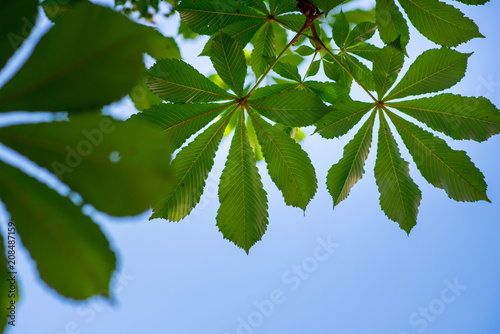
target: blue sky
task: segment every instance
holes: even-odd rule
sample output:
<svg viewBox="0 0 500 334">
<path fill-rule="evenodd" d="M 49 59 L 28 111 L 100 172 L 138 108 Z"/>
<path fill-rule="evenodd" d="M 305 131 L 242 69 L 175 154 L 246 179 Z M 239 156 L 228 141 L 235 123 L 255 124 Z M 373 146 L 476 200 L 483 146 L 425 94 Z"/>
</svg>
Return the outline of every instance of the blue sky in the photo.
<svg viewBox="0 0 500 334">
<path fill-rule="evenodd" d="M 26 251 L 21 251 L 18 258 L 22 292 L 16 328 L 9 333 L 59 334 L 64 333 L 198 333 L 221 334 L 330 333 L 353 334 L 425 334 L 464 333 L 496 334 L 500 332 L 500 268 L 499 264 L 500 246 L 500 177 L 498 173 L 500 137 L 496 136 L 483 143 L 447 140 L 452 148 L 466 150 L 489 184 L 488 195 L 493 203 L 458 203 L 449 199 L 445 192 L 426 183 L 412 163 L 409 168 L 423 194 L 418 223 L 409 236 L 383 214 L 378 203 L 378 193 L 373 174 L 375 147 L 371 149 L 363 179 L 355 185 L 348 199 L 335 208 L 324 183 L 328 169 L 341 158 L 344 145 L 355 135 L 351 132 L 340 139 L 326 140 L 316 135 L 308 136 L 302 143 L 317 170 L 318 192 L 304 215 L 301 210 L 287 206 L 267 174 L 265 164 L 258 163 L 269 200 L 269 225 L 266 235 L 251 250 L 249 255 L 223 238 L 214 223 L 218 206 L 217 186 L 230 143 L 230 137 L 223 140 L 201 202 L 190 217 L 179 223 L 169 223 L 163 220 L 148 221 L 148 213 L 135 218 L 118 219 L 96 214 L 96 218 L 118 253 L 119 267 L 112 284 L 113 304 L 97 299 L 78 303 L 61 298 L 41 282 Z M 499 38 L 497 24 L 500 2 L 492 1 L 486 5 L 475 7 L 453 3 L 476 21 L 485 39 L 477 39 L 457 48 L 462 52 L 476 52 L 470 58 L 466 77 L 449 92 L 470 96 L 484 96 L 500 107 L 500 68 L 497 63 Z M 204 47 L 202 42 L 188 42 L 180 46 L 187 61 L 207 75 L 213 72 L 209 60 L 194 57 Z M 435 46 L 412 29 L 406 69 L 413 59 L 425 50 Z M 122 115 L 132 112 L 131 103 L 124 101 L 112 109 Z M 171 21 L 160 26 L 165 35 L 175 35 L 176 25 Z M 364 99 L 359 90 L 353 90 L 354 98 Z M 405 158 L 409 160 L 408 152 L 400 145 Z M 306 128 L 305 132 L 312 134 L 313 128 Z M 4 215 L 0 225 L 7 225 Z"/>
</svg>

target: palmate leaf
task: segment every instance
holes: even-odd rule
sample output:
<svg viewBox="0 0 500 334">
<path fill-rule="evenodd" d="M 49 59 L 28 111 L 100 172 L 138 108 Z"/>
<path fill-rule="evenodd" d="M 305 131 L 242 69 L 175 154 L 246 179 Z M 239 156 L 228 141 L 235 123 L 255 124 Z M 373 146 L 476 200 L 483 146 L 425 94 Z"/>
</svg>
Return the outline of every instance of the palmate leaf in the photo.
<svg viewBox="0 0 500 334">
<path fill-rule="evenodd" d="M 217 33 L 222 29 L 232 24 L 249 19 L 256 18 L 265 17 L 265 15 L 259 14 L 247 7 L 239 1 L 233 0 L 220 0 L 216 1 L 198 0 L 184 0 L 174 8 L 179 12 L 182 21 L 193 31 L 199 34 L 209 35 L 213 35 Z"/>
<path fill-rule="evenodd" d="M 340 161 L 332 166 L 328 172 L 326 185 L 334 201 L 334 207 L 346 198 L 349 194 L 352 187 L 361 179 L 364 172 L 364 165 L 368 155 L 372 140 L 373 125 L 375 116 L 374 111 L 369 118 L 350 142 L 344 147 L 344 154 Z"/>
<path fill-rule="evenodd" d="M 26 1 L 3 1 L 0 4 L 0 68 L 2 68 L 13 54 L 21 45 L 28 36 L 32 28 L 35 24 L 37 16 L 38 0 L 28 0 Z M 0 328 L 4 328 L 3 327 L 0 323 Z"/>
<path fill-rule="evenodd" d="M 258 12 L 258 13 L 268 15 L 269 13 L 268 9 L 267 8 L 262 0 L 240 0 L 241 3 L 249 8 L 250 8 Z"/>
<path fill-rule="evenodd" d="M 480 142 L 486 140 L 493 135 L 500 133 L 500 115 L 499 111 L 488 99 L 481 97 L 464 97 L 459 95 L 447 94 L 442 94 L 433 97 L 406 101 L 396 102 L 387 106 L 393 107 L 422 122 L 434 130 L 439 131 L 455 139 L 472 139 Z"/>
<path fill-rule="evenodd" d="M 382 112 L 380 112 L 380 125 L 379 129 L 377 155 L 375 167 L 375 178 L 380 194 L 380 203 L 381 207 L 388 217 L 394 221 L 398 222 L 401 228 L 409 234 L 411 230 L 416 224 L 418 209 L 421 199 L 421 192 L 418 187 L 411 178 L 409 172 L 408 163 L 402 158 L 395 139 L 384 117 Z"/>
<path fill-rule="evenodd" d="M 35 48 L 31 56 L 13 78 L 0 89 L 0 111 L 76 111 L 97 108 L 120 99 L 136 85 L 143 73 L 143 52 L 146 51 L 150 35 L 155 31 L 150 28 L 134 23 L 113 10 L 83 1 L 68 13 L 62 16 L 48 33 L 43 36 Z"/>
<path fill-rule="evenodd" d="M 438 44 L 449 47 L 453 47 L 477 37 L 485 37 L 480 34 L 477 26 L 473 21 L 466 17 L 461 11 L 454 7 L 438 0 L 398 0 L 401 5 L 404 9 L 412 23 L 419 32 L 430 40 Z"/>
<path fill-rule="evenodd" d="M 0 196 L 16 227 L 24 247 L 28 250 L 31 256 L 36 263 L 41 279 L 63 296 L 74 299 L 85 299 L 98 294 L 109 297 L 109 286 L 111 277 L 116 265 L 116 258 L 110 247 L 109 243 L 99 227 L 87 216 L 83 215 L 80 208 L 73 204 L 69 198 L 63 197 L 45 185 L 15 168 L 0 161 Z"/>
<path fill-rule="evenodd" d="M 344 135 L 357 124 L 359 123 L 363 116 L 376 106 L 372 103 L 368 103 L 356 101 L 345 101 L 341 103 L 336 103 L 332 105 L 333 110 L 318 121 L 316 131 L 318 133 L 325 138 L 336 138 Z"/>
<path fill-rule="evenodd" d="M 211 49 L 211 60 L 214 67 L 221 78 L 239 97 L 243 97 L 243 88 L 247 72 L 247 67 L 245 57 L 240 45 L 234 39 L 222 32 L 214 38 Z"/>
<path fill-rule="evenodd" d="M 214 163 L 215 155 L 224 133 L 225 128 L 230 118 L 229 115 L 226 115 L 209 127 L 178 153 L 172 162 L 172 168 L 174 172 L 173 182 L 167 188 L 164 196 L 159 205 L 153 207 L 153 214 L 150 219 L 157 218 L 163 218 L 172 221 L 179 221 L 184 218 L 189 214 L 199 201 L 204 189 L 206 179 Z"/>
<path fill-rule="evenodd" d="M 257 135 L 255 131 L 251 117 L 248 117 L 247 120 L 246 125 L 247 129 L 247 133 L 250 144 L 252 147 L 255 154 L 255 157 L 256 161 L 262 161 L 264 158 L 261 146 L 258 140 Z M 232 117 L 236 117 L 236 122 L 238 119 L 238 113 L 235 113 Z"/>
<path fill-rule="evenodd" d="M 382 40 L 385 44 L 393 43 L 400 35 L 401 44 L 404 49 L 408 43 L 410 38 L 408 26 L 404 18 L 399 9 L 393 0 L 376 0 L 376 21 L 379 33 Z"/>
<path fill-rule="evenodd" d="M 352 76 L 340 64 L 344 65 L 347 69 L 347 62 L 345 58 L 342 54 L 337 55 L 333 57 L 328 54 L 323 57 L 323 65 L 324 71 L 326 76 L 334 81 L 341 86 L 346 88 L 350 88 L 353 80 Z"/>
<path fill-rule="evenodd" d="M 263 187 L 256 163 L 254 154 L 248 139 L 243 112 L 241 112 L 232 141 L 225 167 L 222 173 L 219 188 L 219 199 L 221 204 L 217 216 L 217 224 L 224 237 L 243 249 L 248 253 L 250 248 L 261 239 L 267 228 L 268 221 L 267 204 L 267 195 Z"/>
<path fill-rule="evenodd" d="M 296 127 L 305 126 L 313 124 L 331 110 L 330 107 L 326 106 L 316 94 L 304 91 L 289 90 L 281 93 L 271 95 L 261 99 L 248 101 L 248 105 L 257 111 L 263 116 L 273 121 L 289 126 Z"/>
<path fill-rule="evenodd" d="M 482 200 L 490 202 L 486 194 L 486 190 L 487 186 L 484 180 L 484 176 L 474 165 L 464 151 L 455 151 L 450 148 L 443 139 L 437 137 L 415 125 L 392 113 L 388 114 L 403 140 L 420 172 L 425 179 L 434 186 L 445 190 L 449 197 L 457 201 L 463 201 L 472 202 Z"/>
<path fill-rule="evenodd" d="M 161 133 L 144 122 L 120 121 L 93 113 L 83 113 L 72 115 L 69 122 L 58 122 L 18 125 L 0 128 L 0 142 L 25 156 L 57 176 L 61 181 L 80 194 L 84 202 L 90 203 L 98 210 L 117 216 L 135 215 L 146 211 L 159 199 L 165 188 L 170 182 L 171 173 L 169 168 L 170 154 L 168 143 Z M 110 159 L 112 153 L 119 157 L 118 161 Z"/>
<path fill-rule="evenodd" d="M 464 77 L 467 65 L 467 61 L 471 54 L 465 54 L 449 49 L 443 48 L 441 49 L 434 49 L 428 50 L 421 54 L 412 64 L 405 75 L 401 80 L 384 99 L 385 101 L 402 98 L 408 96 L 436 92 L 452 87 Z"/>
<path fill-rule="evenodd" d="M 168 104 L 162 103 L 133 116 L 132 119 L 138 119 L 147 121 L 157 126 L 164 132 L 168 139 L 168 142 L 172 150 L 175 150 L 182 146 L 187 139 L 208 124 L 226 109 L 230 105 L 213 103 L 207 104 Z"/>
<path fill-rule="evenodd" d="M 233 96 L 228 93 L 201 74 L 190 65 L 180 60 L 172 59 L 162 59 L 149 69 L 146 82 L 150 90 L 166 101 L 177 103 L 207 102 L 225 100 L 231 99 Z"/>
<path fill-rule="evenodd" d="M 283 15 L 276 17 L 276 21 L 278 22 L 287 28 L 288 29 L 297 32 L 301 30 L 305 23 L 306 19 L 303 15 L 299 14 L 285 14 L 287 15 Z"/>
<path fill-rule="evenodd" d="M 267 57 L 274 57 L 276 53 L 275 48 L 274 35 L 273 28 L 270 22 L 260 28 L 251 41 L 254 46 L 251 56 L 251 63 L 252 69 L 257 77 L 261 76 L 265 71 L 269 65 Z"/>
<path fill-rule="evenodd" d="M 288 135 L 272 126 L 258 116 L 251 114 L 252 119 L 257 136 L 266 162 L 270 177 L 282 193 L 286 204 L 305 210 L 308 204 L 316 192 L 317 184 L 316 174 L 313 166 L 305 151 Z"/>
<path fill-rule="evenodd" d="M 404 62 L 404 54 L 395 47 L 391 45 L 387 45 L 381 50 L 376 55 L 373 62 L 373 76 L 379 101 L 384 95 L 390 89 L 396 80 L 399 73 L 400 72 Z"/>
</svg>

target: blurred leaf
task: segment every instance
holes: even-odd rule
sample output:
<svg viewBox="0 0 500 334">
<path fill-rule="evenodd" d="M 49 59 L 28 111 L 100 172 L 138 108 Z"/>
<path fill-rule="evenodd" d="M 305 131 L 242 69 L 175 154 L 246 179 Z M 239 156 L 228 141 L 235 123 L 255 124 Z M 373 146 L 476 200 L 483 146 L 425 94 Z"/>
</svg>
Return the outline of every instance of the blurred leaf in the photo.
<svg viewBox="0 0 500 334">
<path fill-rule="evenodd" d="M 121 98 L 136 85 L 143 71 L 143 53 L 147 47 L 147 41 L 153 30 L 135 23 L 108 8 L 97 6 L 87 2 L 82 2 L 71 11 L 59 19 L 55 25 L 38 43 L 30 58 L 18 72 L 0 91 L 0 111 L 74 111 L 98 108 Z"/>
<path fill-rule="evenodd" d="M 17 169 L 0 161 L 0 196 L 7 209 L 16 225 L 17 231 L 22 241 L 23 245 L 36 263 L 41 279 L 63 296 L 74 299 L 86 299 L 94 295 L 110 296 L 109 287 L 111 276 L 116 266 L 116 258 L 105 236 L 100 229 L 89 217 L 82 214 L 80 208 L 73 204 L 69 198 L 61 196 L 53 190 Z"/>
<path fill-rule="evenodd" d="M 155 59 L 158 60 L 165 58 L 182 59 L 180 51 L 175 41 L 172 37 L 167 37 L 163 36 L 160 32 L 154 30 L 149 37 L 146 52 L 148 54 Z"/>
<path fill-rule="evenodd" d="M 28 36 L 36 22 L 38 8 L 38 1 L 36 0 L 15 1 L 4 0 L 0 2 L 0 69 L 5 65 L 8 60 L 21 45 Z"/>
<path fill-rule="evenodd" d="M 87 113 L 73 116 L 69 122 L 59 122 L 18 125 L 0 128 L 0 142 L 19 152 L 56 175 L 59 179 L 81 195 L 84 201 L 91 204 L 98 210 L 117 216 L 136 215 L 149 209 L 159 198 L 167 184 L 170 182 L 169 159 L 170 154 L 168 143 L 160 134 L 145 123 L 126 122 L 118 121 L 93 113 Z M 119 157 L 119 161 L 112 160 L 110 156 L 114 151 Z"/>
</svg>

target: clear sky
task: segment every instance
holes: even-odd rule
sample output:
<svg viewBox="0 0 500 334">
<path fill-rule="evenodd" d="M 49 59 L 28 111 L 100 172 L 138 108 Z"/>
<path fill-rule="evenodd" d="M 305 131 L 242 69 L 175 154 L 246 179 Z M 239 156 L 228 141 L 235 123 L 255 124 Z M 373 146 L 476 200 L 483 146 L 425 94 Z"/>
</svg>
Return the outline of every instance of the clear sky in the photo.
<svg viewBox="0 0 500 334">
<path fill-rule="evenodd" d="M 488 194 L 493 203 L 458 203 L 450 200 L 443 191 L 428 185 L 411 163 L 410 169 L 423 194 L 418 223 L 409 236 L 385 216 L 378 204 L 378 193 L 373 174 L 375 147 L 371 149 L 363 178 L 353 189 L 348 199 L 335 208 L 325 186 L 326 174 L 331 165 L 340 159 L 344 146 L 355 134 L 351 132 L 339 140 L 326 140 L 316 135 L 308 136 L 302 143 L 317 170 L 318 192 L 304 215 L 300 210 L 285 205 L 280 193 L 270 180 L 263 161 L 259 165 L 269 202 L 269 225 L 266 235 L 251 250 L 249 255 L 223 238 L 214 222 L 218 205 L 217 186 L 231 139 L 223 139 L 203 200 L 189 218 L 179 223 L 169 223 L 163 220 L 148 221 L 149 213 L 129 219 L 118 219 L 95 215 L 119 256 L 119 267 L 112 285 L 113 303 L 97 299 L 78 303 L 61 298 L 41 282 L 26 251 L 21 251 L 19 275 L 22 294 L 16 328 L 9 333 L 30 334 L 122 333 L 223 334 L 329 333 L 350 334 L 466 334 L 471 333 L 500 334 L 500 177 L 498 173 L 500 137 L 496 136 L 483 143 L 447 140 L 453 148 L 466 150 L 474 162 L 483 172 L 489 185 Z M 476 52 L 470 58 L 466 78 L 449 91 L 463 95 L 488 97 L 496 106 L 500 106 L 500 82 L 498 16 L 500 12 L 500 1 L 492 1 L 486 5 L 475 7 L 452 2 L 476 21 L 485 39 L 477 39 L 457 48 L 463 52 Z M 187 42 L 181 45 L 186 60 L 205 74 L 214 73 L 208 60 L 194 57 L 204 46 L 199 42 Z M 436 47 L 412 29 L 409 55 L 411 60 L 427 49 Z M 160 26 L 165 35 L 176 35 L 176 20 Z M 132 112 L 130 102 L 123 102 L 112 110 L 122 115 Z M 406 149 L 399 145 L 407 161 L 411 160 Z M 304 132 L 313 133 L 313 128 L 306 128 Z M 6 218 L 2 217 L 1 225 L 5 226 Z"/>
</svg>

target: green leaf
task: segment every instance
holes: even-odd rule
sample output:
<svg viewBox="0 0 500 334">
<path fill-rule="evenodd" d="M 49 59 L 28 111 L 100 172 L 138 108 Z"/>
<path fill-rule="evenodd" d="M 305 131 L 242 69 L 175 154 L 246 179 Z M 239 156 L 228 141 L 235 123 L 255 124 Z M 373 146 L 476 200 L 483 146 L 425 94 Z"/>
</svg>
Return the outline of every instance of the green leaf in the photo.
<svg viewBox="0 0 500 334">
<path fill-rule="evenodd" d="M 243 88 L 247 72 L 247 67 L 244 54 L 239 44 L 229 36 L 222 32 L 221 32 L 213 40 L 211 51 L 211 60 L 214 67 L 221 78 L 239 97 L 243 97 Z"/>
<path fill-rule="evenodd" d="M 346 48 L 363 42 L 371 38 L 374 34 L 378 26 L 373 22 L 362 22 L 354 27 L 354 28 L 348 35 L 344 45 Z"/>
<path fill-rule="evenodd" d="M 365 114 L 374 108 L 374 104 L 356 101 L 345 101 L 341 103 L 336 103 L 332 105 L 333 110 L 318 121 L 316 131 L 318 133 L 325 138 L 336 138 L 344 135 L 356 125 L 362 118 Z"/>
<path fill-rule="evenodd" d="M 165 194 L 161 203 L 153 208 L 154 212 L 150 219 L 157 218 L 163 218 L 172 221 L 179 221 L 184 218 L 189 214 L 199 201 L 204 189 L 206 179 L 213 165 L 216 152 L 224 133 L 225 128 L 230 118 L 226 115 L 215 123 L 209 127 L 179 152 L 172 162 L 172 168 L 174 171 L 174 179 L 171 185 L 166 189 Z"/>
<path fill-rule="evenodd" d="M 244 121 L 243 112 L 241 112 L 239 121 L 234 134 L 225 167 L 222 173 L 219 188 L 219 199 L 221 204 L 217 216 L 217 224 L 224 237 L 243 249 L 248 253 L 250 248 L 261 239 L 267 228 L 268 221 L 267 204 L 267 195 L 263 187 L 256 163 L 254 153 L 248 139 Z"/>
<path fill-rule="evenodd" d="M 315 53 L 315 49 L 312 48 L 308 46 L 304 45 L 303 45 L 299 47 L 294 51 L 298 54 L 302 56 L 307 56 L 311 55 Z"/>
<path fill-rule="evenodd" d="M 345 64 L 349 69 L 354 76 L 364 87 L 370 91 L 376 90 L 376 86 L 374 80 L 372 71 L 364 64 L 354 57 L 347 54 L 345 56 Z"/>
<path fill-rule="evenodd" d="M 422 197 L 421 192 L 410 176 L 409 171 L 408 163 L 402 158 L 396 141 L 382 113 L 380 113 L 380 124 L 378 138 L 378 145 L 376 162 L 375 167 L 375 178 L 380 194 L 380 204 L 382 209 L 391 220 L 398 222 L 401 228 L 409 234 L 411 230 L 417 223 L 418 208 Z"/>
<path fill-rule="evenodd" d="M 305 16 L 304 16 L 300 14 L 286 14 L 288 15 L 277 16 L 276 21 L 280 23 L 286 27 L 288 29 L 297 32 L 299 32 L 305 24 L 306 20 Z"/>
<path fill-rule="evenodd" d="M 463 201 L 472 202 L 482 200 L 490 202 L 486 194 L 486 190 L 487 186 L 484 180 L 484 175 L 474 165 L 464 151 L 456 151 L 451 149 L 444 140 L 437 137 L 415 125 L 391 113 L 388 113 L 422 175 L 431 184 L 446 191 L 449 197 L 457 201 Z"/>
<path fill-rule="evenodd" d="M 375 22 L 375 8 L 373 8 L 369 10 L 356 9 L 348 11 L 345 11 L 344 14 L 346 18 L 350 23 L 357 24 L 368 21 L 371 22 Z M 338 15 L 334 15 L 335 18 Z"/>
<path fill-rule="evenodd" d="M 419 32 L 433 42 L 448 47 L 453 47 L 477 37 L 485 37 L 480 34 L 477 26 L 472 20 L 468 18 L 458 9 L 452 6 L 438 0 L 398 0 L 401 5 L 404 9 L 412 23 Z"/>
<path fill-rule="evenodd" d="M 265 17 L 248 8 L 240 2 L 235 0 L 202 1 L 198 0 L 184 0 L 174 8 L 179 12 L 182 21 L 193 31 L 199 34 L 209 35 L 213 35 L 217 33 L 222 29 L 237 22 L 253 18 Z"/>
<path fill-rule="evenodd" d="M 500 133 L 500 114 L 498 109 L 487 99 L 483 97 L 464 97 L 459 95 L 443 94 L 433 97 L 414 100 L 397 102 L 393 104 L 387 104 L 387 106 L 393 107 L 422 122 L 434 130 L 439 131 L 455 139 L 472 139 L 481 142 L 496 134 Z"/>
<path fill-rule="evenodd" d="M 280 75 L 282 77 L 293 81 L 300 82 L 301 82 L 301 77 L 298 71 L 297 67 L 287 63 L 277 62 L 273 68 L 273 71 Z"/>
<path fill-rule="evenodd" d="M 380 50 L 379 48 L 371 44 L 367 43 L 360 43 L 358 44 L 350 47 L 346 49 L 346 52 L 357 55 L 358 56 L 370 61 L 373 61 L 376 55 Z"/>
<path fill-rule="evenodd" d="M 261 0 L 241 0 L 240 2 L 250 8 L 261 14 L 263 14 L 268 15 L 269 13 L 263 1 Z"/>
<path fill-rule="evenodd" d="M 311 0 L 312 3 L 321 10 L 323 11 L 325 16 L 327 16 L 331 9 L 335 8 L 351 0 Z"/>
<path fill-rule="evenodd" d="M 271 178 L 283 195 L 286 204 L 305 210 L 308 204 L 316 192 L 317 186 L 317 182 L 315 170 L 306 152 L 302 150 L 301 146 L 282 131 L 275 128 L 258 116 L 251 115 L 267 166 L 268 171 Z"/>
<path fill-rule="evenodd" d="M 282 83 L 280 84 L 276 84 L 263 87 L 259 88 L 254 91 L 249 99 L 249 101 L 259 100 L 260 99 L 279 93 L 290 90 L 295 91 L 294 89 L 298 87 L 298 83 Z"/>
<path fill-rule="evenodd" d="M 248 101 L 248 105 L 259 112 L 263 116 L 282 124 L 295 127 L 301 126 L 305 126 L 313 124 L 332 109 L 326 106 L 316 94 L 304 91 L 291 91 L 289 90 L 260 99 L 256 100 Z"/>
<path fill-rule="evenodd" d="M 491 0 L 456 0 L 454 1 L 458 1 L 468 5 L 483 5 L 490 1 Z"/>
<path fill-rule="evenodd" d="M 134 105 L 137 110 L 142 111 L 149 108 L 153 105 L 162 103 L 162 99 L 156 95 L 147 87 L 146 82 L 146 77 L 147 69 L 144 70 L 144 75 L 137 84 L 131 91 L 129 95 Z"/>
<path fill-rule="evenodd" d="M 132 116 L 132 119 L 138 119 L 147 121 L 155 125 L 164 132 L 167 137 L 172 150 L 175 150 L 182 146 L 187 139 L 209 123 L 225 110 L 230 105 L 226 104 L 166 104 L 162 104 L 153 106 L 149 109 L 141 113 Z"/>
<path fill-rule="evenodd" d="M 332 30 L 332 36 L 334 40 L 336 45 L 340 48 L 344 48 L 346 39 L 350 32 L 349 22 L 347 20 L 345 16 L 342 11 L 341 11 L 338 16 L 333 25 Z"/>
<path fill-rule="evenodd" d="M 297 11 L 296 6 L 296 0 L 271 0 L 267 1 L 269 2 L 272 14 L 275 15 L 291 12 Z"/>
<path fill-rule="evenodd" d="M 332 82 L 305 81 L 303 85 L 306 89 L 314 93 L 320 97 L 324 101 L 330 103 L 336 103 L 338 99 L 342 96 L 342 92 L 339 92 L 339 88 L 338 85 Z"/>
<path fill-rule="evenodd" d="M 257 77 L 260 77 L 265 71 L 269 65 L 266 57 L 275 57 L 274 35 L 272 26 L 269 22 L 262 27 L 258 31 L 251 41 L 254 46 L 251 56 L 251 63 L 252 69 Z"/>
<path fill-rule="evenodd" d="M 444 48 L 440 49 L 434 49 L 428 50 L 421 54 L 411 65 L 406 74 L 387 96 L 385 100 L 399 99 L 408 96 L 436 92 L 452 87 L 464 77 L 467 65 L 467 61 L 471 54 L 463 54 L 453 50 Z"/>
<path fill-rule="evenodd" d="M 394 42 L 400 35 L 401 44 L 404 50 L 409 41 L 410 37 L 408 26 L 406 21 L 399 9 L 393 0 L 376 0 L 376 21 L 380 36 L 383 42 L 387 44 Z"/>
<path fill-rule="evenodd" d="M 262 151 L 262 149 L 257 137 L 253 124 L 250 118 L 250 116 L 246 123 L 248 138 L 251 145 L 255 154 L 255 157 L 256 161 L 262 161 L 264 158 Z M 237 116 L 239 114 L 234 114 L 233 117 Z"/>
<path fill-rule="evenodd" d="M 267 22 L 264 18 L 253 18 L 246 20 L 237 22 L 228 26 L 223 29 L 224 32 L 230 36 L 239 43 L 240 47 L 243 48 L 250 42 L 252 38 L 262 26 L 263 24 Z"/>
<path fill-rule="evenodd" d="M 31 256 L 36 263 L 41 279 L 65 297 L 76 299 L 85 299 L 98 294 L 109 297 L 109 286 L 111 277 L 116 265 L 116 258 L 110 247 L 109 243 L 99 227 L 87 216 L 83 215 L 79 207 L 73 204 L 69 198 L 63 197 L 45 185 L 15 168 L 0 161 L 0 196 L 16 227 L 24 247 L 29 251 Z"/>
<path fill-rule="evenodd" d="M 392 45 L 387 45 L 381 50 L 376 55 L 373 62 L 373 75 L 379 101 L 384 95 L 390 89 L 396 80 L 399 73 L 400 72 L 404 62 L 404 54 Z"/>
<path fill-rule="evenodd" d="M 182 59 L 180 51 L 175 40 L 171 37 L 166 37 L 159 32 L 155 30 L 150 36 L 148 42 L 146 52 L 148 54 L 152 57 L 157 60 L 164 58 Z"/>
<path fill-rule="evenodd" d="M 21 45 L 28 36 L 36 22 L 38 1 L 34 0 L 18 1 L 9 1 L 7 0 L 0 3 L 0 68 L 2 68 L 13 54 Z M 0 323 L 0 328 L 4 328 L 1 325 Z"/>
<path fill-rule="evenodd" d="M 157 131 L 146 123 L 122 122 L 93 113 L 84 113 L 71 116 L 70 122 L 57 122 L 19 125 L 0 128 L 0 142 L 12 148 L 53 173 L 73 190 L 79 193 L 86 203 L 90 203 L 97 209 L 112 215 L 120 216 L 135 215 L 147 210 L 157 201 L 170 180 L 169 162 L 170 151 L 166 139 Z"/>
<path fill-rule="evenodd" d="M 0 91 L 0 111 L 72 111 L 98 108 L 121 98 L 135 86 L 143 73 L 143 53 L 147 47 L 147 41 L 153 30 L 147 27 L 136 24 L 110 9 L 94 5 L 88 2 L 82 2 L 58 20 L 54 27 L 41 39 L 31 56 L 18 72 Z"/>
<path fill-rule="evenodd" d="M 338 163 L 333 165 L 328 172 L 326 182 L 328 190 L 332 197 L 334 202 L 334 207 L 346 198 L 349 194 L 352 187 L 361 179 L 364 172 L 364 165 L 368 155 L 372 140 L 373 125 L 375 113 L 374 111 L 369 119 L 365 123 L 351 141 L 344 147 L 344 154 Z"/>
<path fill-rule="evenodd" d="M 346 67 L 346 61 L 344 57 L 340 58 L 336 56 L 335 57 L 338 61 L 332 60 L 331 58 L 332 62 L 328 61 L 331 57 L 323 57 L 323 68 L 326 76 L 336 82 L 341 86 L 348 88 L 351 86 L 352 81 L 352 77 L 345 69 L 340 66 L 338 62 L 342 63 Z"/>
<path fill-rule="evenodd" d="M 316 75 L 319 71 L 320 66 L 321 62 L 320 60 L 316 60 L 318 61 L 313 61 L 310 66 L 306 77 L 312 77 Z"/>
<path fill-rule="evenodd" d="M 214 101 L 227 100 L 232 98 L 232 96 L 201 74 L 190 65 L 180 60 L 170 59 L 162 59 L 149 70 L 146 82 L 148 86 L 153 92 L 166 101 L 177 103 L 207 102 Z"/>
</svg>

